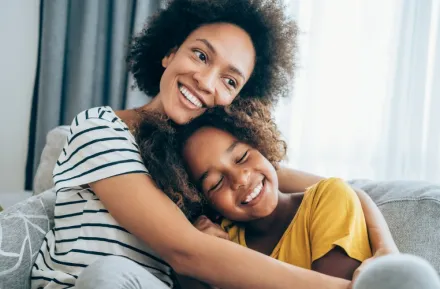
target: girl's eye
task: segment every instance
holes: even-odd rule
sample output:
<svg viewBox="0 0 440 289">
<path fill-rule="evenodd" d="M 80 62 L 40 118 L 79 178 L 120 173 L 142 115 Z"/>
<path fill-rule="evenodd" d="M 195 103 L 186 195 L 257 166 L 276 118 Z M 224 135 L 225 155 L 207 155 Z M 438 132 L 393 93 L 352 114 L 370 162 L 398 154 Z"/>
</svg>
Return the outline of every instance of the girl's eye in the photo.
<svg viewBox="0 0 440 289">
<path fill-rule="evenodd" d="M 231 87 L 235 88 L 237 87 L 237 83 L 235 82 L 236 81 L 230 78 L 225 78 L 225 81 L 226 85 L 230 86 Z"/>
<path fill-rule="evenodd" d="M 220 186 L 221 188 L 221 184 L 222 182 L 224 177 L 222 176 L 220 180 L 213 186 L 207 191 L 210 192 L 211 192 L 219 188 Z"/>
<path fill-rule="evenodd" d="M 194 52 L 199 59 L 203 62 L 206 63 L 207 59 L 206 55 L 203 52 L 196 50 Z"/>
<path fill-rule="evenodd" d="M 246 161 L 246 158 L 248 154 L 248 151 L 246 151 L 239 160 L 236 161 L 237 164 L 240 164 Z"/>
</svg>

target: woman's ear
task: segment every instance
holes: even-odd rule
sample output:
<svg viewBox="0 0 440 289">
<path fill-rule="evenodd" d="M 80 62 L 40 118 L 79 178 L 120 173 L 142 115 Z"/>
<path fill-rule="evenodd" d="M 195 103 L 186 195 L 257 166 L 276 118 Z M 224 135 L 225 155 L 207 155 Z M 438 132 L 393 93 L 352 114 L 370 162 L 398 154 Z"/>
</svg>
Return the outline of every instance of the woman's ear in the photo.
<svg viewBox="0 0 440 289">
<path fill-rule="evenodd" d="M 177 51 L 177 47 L 176 47 L 172 49 L 171 49 L 169 53 L 162 59 L 162 64 L 163 68 L 167 68 L 175 56 L 175 55 Z"/>
</svg>

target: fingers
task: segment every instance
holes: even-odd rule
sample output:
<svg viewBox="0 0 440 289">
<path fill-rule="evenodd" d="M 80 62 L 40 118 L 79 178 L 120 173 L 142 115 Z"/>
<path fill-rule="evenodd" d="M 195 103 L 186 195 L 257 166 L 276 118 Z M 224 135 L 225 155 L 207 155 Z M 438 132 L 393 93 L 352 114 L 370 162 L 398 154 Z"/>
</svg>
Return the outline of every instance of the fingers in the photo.
<svg viewBox="0 0 440 289">
<path fill-rule="evenodd" d="M 215 227 L 213 226 L 208 228 L 204 231 L 203 232 L 208 234 L 214 236 L 228 240 L 229 240 L 229 236 L 228 233 L 227 233 L 221 229 L 221 227 L 216 225 Z"/>
<path fill-rule="evenodd" d="M 194 222 L 194 226 L 200 231 L 206 234 L 229 240 L 229 236 L 228 233 L 223 230 L 220 225 L 214 223 L 205 216 L 203 216 L 205 215 L 201 216 Z"/>
<path fill-rule="evenodd" d="M 200 230 L 201 228 L 205 228 L 209 227 L 212 223 L 213 226 L 213 224 L 209 218 L 208 218 L 204 215 L 202 215 L 194 222 L 194 226 Z"/>
</svg>

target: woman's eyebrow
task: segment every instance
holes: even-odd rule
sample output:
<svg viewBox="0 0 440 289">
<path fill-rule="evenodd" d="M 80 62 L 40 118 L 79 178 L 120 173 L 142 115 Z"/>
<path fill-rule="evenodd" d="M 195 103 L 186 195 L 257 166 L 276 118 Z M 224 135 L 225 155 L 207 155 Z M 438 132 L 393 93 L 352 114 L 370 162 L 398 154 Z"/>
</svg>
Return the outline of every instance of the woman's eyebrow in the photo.
<svg viewBox="0 0 440 289">
<path fill-rule="evenodd" d="M 196 39 L 196 40 L 201 42 L 205 44 L 210 51 L 215 55 L 217 55 L 217 52 L 212 44 L 206 39 Z M 243 73 L 236 67 L 232 65 L 228 65 L 228 70 L 229 70 L 237 74 L 244 80 L 246 80 L 246 79 Z"/>
<path fill-rule="evenodd" d="M 217 52 L 212 44 L 206 39 L 196 39 L 196 40 L 201 42 L 205 44 L 211 52 L 215 55 L 217 54 Z"/>
</svg>

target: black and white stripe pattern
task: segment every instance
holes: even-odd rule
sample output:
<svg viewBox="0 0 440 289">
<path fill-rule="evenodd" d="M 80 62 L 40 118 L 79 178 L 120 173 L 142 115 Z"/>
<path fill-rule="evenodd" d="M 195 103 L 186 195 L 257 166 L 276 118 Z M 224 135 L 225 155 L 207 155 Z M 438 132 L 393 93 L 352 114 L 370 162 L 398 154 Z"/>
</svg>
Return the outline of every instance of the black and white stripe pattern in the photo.
<svg viewBox="0 0 440 289">
<path fill-rule="evenodd" d="M 87 110 L 76 116 L 71 125 L 70 134 L 54 169 L 53 176 L 57 195 L 55 209 L 55 227 L 47 234 L 32 271 L 32 288 L 74 288 L 77 277 L 83 269 L 102 256 L 115 255 L 126 257 L 144 267 L 172 288 L 171 268 L 152 251 L 115 221 L 91 189 L 87 187 L 89 183 L 113 176 L 132 173 L 141 173 L 148 174 L 147 170 L 143 164 L 134 138 L 125 124 L 116 115 L 110 107 L 100 107 Z"/>
</svg>

